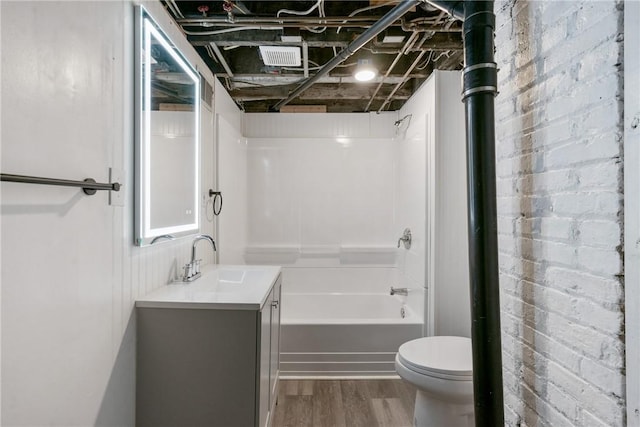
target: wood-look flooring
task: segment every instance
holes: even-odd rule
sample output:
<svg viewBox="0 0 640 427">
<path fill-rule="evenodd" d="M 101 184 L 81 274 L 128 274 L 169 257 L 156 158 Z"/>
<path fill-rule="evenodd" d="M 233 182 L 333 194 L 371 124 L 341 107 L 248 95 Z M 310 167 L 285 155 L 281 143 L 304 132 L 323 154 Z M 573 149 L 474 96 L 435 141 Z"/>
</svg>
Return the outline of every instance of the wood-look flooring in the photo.
<svg viewBox="0 0 640 427">
<path fill-rule="evenodd" d="M 415 398 L 415 387 L 399 379 L 369 380 L 281 380 L 278 399 L 273 421 L 272 427 L 412 427 Z"/>
</svg>

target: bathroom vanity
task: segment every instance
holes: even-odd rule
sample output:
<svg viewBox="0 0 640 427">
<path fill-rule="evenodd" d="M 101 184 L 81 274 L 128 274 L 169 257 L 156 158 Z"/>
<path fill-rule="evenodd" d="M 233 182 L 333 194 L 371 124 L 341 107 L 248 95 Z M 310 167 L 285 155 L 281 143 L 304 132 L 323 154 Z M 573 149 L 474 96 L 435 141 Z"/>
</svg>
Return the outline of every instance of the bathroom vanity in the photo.
<svg viewBox="0 0 640 427">
<path fill-rule="evenodd" d="M 136 423 L 137 427 L 152 426 L 269 426 L 275 408 L 278 386 L 279 364 L 281 275 L 279 266 L 227 266 L 215 265 L 203 269 L 202 277 L 192 283 L 176 283 L 165 286 L 136 301 L 137 322 Z"/>
</svg>

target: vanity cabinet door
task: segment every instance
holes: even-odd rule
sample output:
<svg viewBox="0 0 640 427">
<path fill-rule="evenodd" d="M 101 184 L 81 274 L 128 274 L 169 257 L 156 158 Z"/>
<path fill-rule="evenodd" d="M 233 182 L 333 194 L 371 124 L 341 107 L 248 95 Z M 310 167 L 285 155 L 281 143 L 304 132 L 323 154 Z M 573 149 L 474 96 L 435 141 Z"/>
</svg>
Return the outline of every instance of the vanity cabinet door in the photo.
<svg viewBox="0 0 640 427">
<path fill-rule="evenodd" d="M 270 369 L 269 384 L 271 401 L 269 410 L 274 411 L 277 397 L 279 377 L 280 357 L 280 330 L 281 308 L 281 280 L 278 279 L 273 289 L 272 293 L 273 299 L 271 305 L 271 335 L 270 339 L 271 343 L 270 360 Z"/>
<path fill-rule="evenodd" d="M 265 384 L 265 394 L 268 403 L 268 375 L 269 361 L 265 362 L 267 371 L 265 381 L 260 377 L 259 366 L 256 356 L 260 352 L 269 354 L 268 338 L 271 331 L 267 328 L 266 351 L 258 348 L 260 313 L 255 310 L 221 310 L 166 308 L 137 308 L 136 427 L 178 427 L 196 426 L 219 427 L 244 427 L 257 426 L 256 395 L 260 380 Z M 267 309 L 267 323 L 271 314 Z"/>
<path fill-rule="evenodd" d="M 258 393 L 259 423 L 259 427 L 264 427 L 267 425 L 270 406 L 270 363 L 271 319 L 271 302 L 273 294 L 273 289 L 260 314 L 260 327 L 259 346 L 260 350 L 259 357 L 259 389 Z"/>
<path fill-rule="evenodd" d="M 259 420 L 259 427 L 268 427 L 271 423 L 274 414 L 278 391 L 280 348 L 280 311 L 281 279 L 278 278 L 265 303 L 260 313 L 260 340 L 258 344 L 260 349 L 259 370 L 260 374 L 259 379 L 259 392 L 258 396 Z"/>
</svg>

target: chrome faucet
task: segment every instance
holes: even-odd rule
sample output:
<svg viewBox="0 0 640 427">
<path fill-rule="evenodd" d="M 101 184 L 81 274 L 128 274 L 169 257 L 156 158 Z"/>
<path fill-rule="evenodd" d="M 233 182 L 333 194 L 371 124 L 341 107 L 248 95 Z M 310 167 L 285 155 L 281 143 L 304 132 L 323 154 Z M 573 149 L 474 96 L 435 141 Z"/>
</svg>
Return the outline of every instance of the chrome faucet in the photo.
<svg viewBox="0 0 640 427">
<path fill-rule="evenodd" d="M 200 264 L 201 260 L 196 258 L 196 245 L 198 241 L 202 240 L 206 240 L 210 242 L 212 246 L 214 251 L 217 251 L 215 242 L 212 237 L 202 234 L 204 235 L 198 235 L 194 238 L 192 246 L 191 259 L 189 263 L 184 266 L 184 271 L 183 282 L 191 282 L 195 280 L 201 276 L 200 268 Z"/>
<path fill-rule="evenodd" d="M 409 291 L 408 288 L 394 288 L 392 285 L 390 288 L 390 295 L 402 295 L 407 296 Z"/>
</svg>

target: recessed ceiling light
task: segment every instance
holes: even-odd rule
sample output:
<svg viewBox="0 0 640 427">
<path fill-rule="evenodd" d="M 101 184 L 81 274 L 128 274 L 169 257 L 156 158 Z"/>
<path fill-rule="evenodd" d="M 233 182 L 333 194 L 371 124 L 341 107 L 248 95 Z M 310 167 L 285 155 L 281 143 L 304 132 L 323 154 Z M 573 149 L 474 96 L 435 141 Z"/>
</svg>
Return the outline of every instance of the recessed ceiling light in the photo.
<svg viewBox="0 0 640 427">
<path fill-rule="evenodd" d="M 375 78 L 377 74 L 377 70 L 372 64 L 371 60 L 365 59 L 359 59 L 356 69 L 354 73 L 354 78 L 360 82 L 364 82 L 369 81 Z"/>
</svg>

